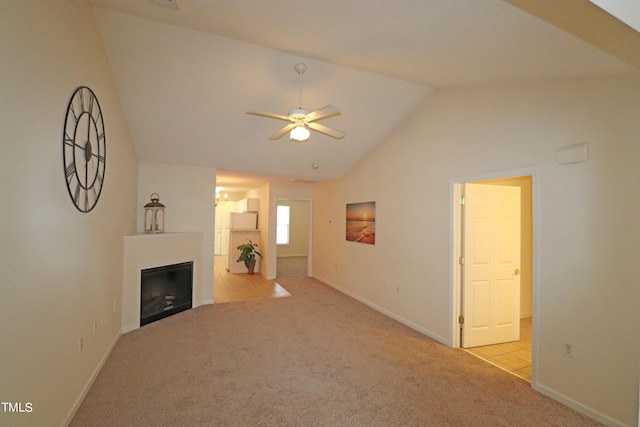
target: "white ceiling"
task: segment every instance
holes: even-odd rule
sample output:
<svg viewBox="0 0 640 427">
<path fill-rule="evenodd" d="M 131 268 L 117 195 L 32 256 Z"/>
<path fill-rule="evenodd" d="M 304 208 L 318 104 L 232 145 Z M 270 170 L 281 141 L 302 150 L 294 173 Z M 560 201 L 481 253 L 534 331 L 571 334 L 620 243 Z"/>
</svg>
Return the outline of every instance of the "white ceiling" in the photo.
<svg viewBox="0 0 640 427">
<path fill-rule="evenodd" d="M 134 143 L 141 160 L 216 167 L 225 187 L 256 185 L 264 179 L 317 181 L 342 177 L 411 113 L 434 89 L 442 86 L 478 84 L 544 78 L 639 72 L 633 66 L 536 17 L 502 0 L 176 0 L 179 10 L 160 7 L 147 0 L 90 0 L 94 5 Z M 342 115 L 321 122 L 348 134 L 340 141 L 314 132 L 305 144 L 292 144 L 286 136 L 275 142 L 267 138 L 286 122 L 243 114 L 248 109 L 284 114 L 297 107 L 300 87 L 303 108 L 311 111 L 332 103 L 342 109 Z M 301 61 L 309 65 L 301 83 L 293 67 Z"/>
</svg>

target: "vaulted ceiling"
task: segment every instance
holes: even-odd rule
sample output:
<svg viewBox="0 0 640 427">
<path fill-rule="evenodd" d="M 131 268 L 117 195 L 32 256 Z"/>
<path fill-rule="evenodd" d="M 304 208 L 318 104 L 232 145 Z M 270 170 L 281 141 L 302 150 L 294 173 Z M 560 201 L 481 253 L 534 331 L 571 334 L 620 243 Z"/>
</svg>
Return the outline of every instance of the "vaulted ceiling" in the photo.
<svg viewBox="0 0 640 427">
<path fill-rule="evenodd" d="M 610 74 L 637 73 L 640 69 L 640 35 L 587 1 L 559 2 L 552 0 L 326 0 L 92 0 L 139 160 L 216 167 L 219 171 L 219 185 L 251 187 L 265 180 L 280 182 L 313 182 L 342 177 L 415 109 L 432 91 L 444 86 L 495 83 L 532 79 Z M 250 109 L 285 115 L 298 106 L 311 111 L 329 104 L 337 105 L 343 113 L 321 123 L 347 133 L 341 141 L 313 132 L 309 141 L 297 145 L 285 137 L 272 142 L 268 137 L 287 123 L 245 114 Z M 293 66 L 302 62 L 309 67 L 300 80 Z"/>
</svg>

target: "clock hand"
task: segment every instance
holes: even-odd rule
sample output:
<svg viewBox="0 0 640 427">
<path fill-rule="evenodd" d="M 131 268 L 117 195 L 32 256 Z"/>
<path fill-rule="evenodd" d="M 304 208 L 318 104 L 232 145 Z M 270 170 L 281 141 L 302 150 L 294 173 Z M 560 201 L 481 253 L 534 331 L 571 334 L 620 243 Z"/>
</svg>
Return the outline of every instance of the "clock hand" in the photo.
<svg viewBox="0 0 640 427">
<path fill-rule="evenodd" d="M 88 186 L 89 182 L 88 179 L 88 166 L 87 168 L 85 164 L 85 187 Z M 86 159 L 86 148 L 85 150 L 85 161 Z"/>
<path fill-rule="evenodd" d="M 84 149 L 85 153 L 84 158 L 85 156 L 85 187 L 89 187 L 89 169 L 88 165 L 91 154 L 91 145 L 90 141 L 91 129 L 91 117 L 88 111 L 84 113 L 87 114 L 87 127 L 86 140 Z M 84 194 L 85 198 L 85 207 L 89 206 L 88 205 L 88 193 L 86 190 Z"/>
<path fill-rule="evenodd" d="M 86 134 L 85 153 L 85 162 L 88 163 L 91 157 L 92 152 L 92 148 L 90 140 L 91 140 L 91 132 L 92 118 L 90 112 L 92 105 L 92 99 L 90 96 L 91 102 L 89 106 L 89 111 L 84 111 L 87 116 L 87 130 Z"/>
<path fill-rule="evenodd" d="M 88 118 L 87 123 L 87 141 L 91 140 L 90 139 L 91 121 L 91 116 L 90 111 L 85 111 L 84 114 L 87 114 Z M 83 109 L 84 111 L 84 108 Z"/>
</svg>

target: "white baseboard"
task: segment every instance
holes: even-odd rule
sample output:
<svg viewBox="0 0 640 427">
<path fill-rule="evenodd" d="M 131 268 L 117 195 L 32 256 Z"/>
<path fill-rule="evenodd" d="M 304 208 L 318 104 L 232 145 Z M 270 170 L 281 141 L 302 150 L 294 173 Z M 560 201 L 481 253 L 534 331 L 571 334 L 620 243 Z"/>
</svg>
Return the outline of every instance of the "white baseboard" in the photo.
<svg viewBox="0 0 640 427">
<path fill-rule="evenodd" d="M 94 370 L 88 381 L 83 388 L 81 392 L 67 416 L 62 426 L 68 426 L 77 412 L 90 389 L 95 381 L 95 380 L 106 362 L 119 339 L 121 335 L 117 334 L 98 364 Z"/>
<path fill-rule="evenodd" d="M 609 427 L 631 427 L 616 420 L 555 391 L 542 385 L 532 383 L 532 388 L 541 393 L 593 419 Z M 321 277 L 313 275 L 315 279 L 360 302 L 393 319 L 445 345 L 451 347 L 451 343 L 446 339 L 409 321 L 370 302 Z"/>
<path fill-rule="evenodd" d="M 121 334 L 125 334 L 137 329 L 139 329 L 140 326 L 137 324 L 135 325 L 129 325 L 122 328 Z"/>
<path fill-rule="evenodd" d="M 440 343 L 449 347 L 452 346 L 449 340 L 422 327 L 375 304 L 350 292 L 343 288 L 327 280 L 315 275 L 311 276 L 321 282 L 352 298 L 389 317 L 415 330 Z"/>
<path fill-rule="evenodd" d="M 543 385 L 532 383 L 532 388 L 540 393 L 549 397 L 599 422 L 609 427 L 630 427 L 630 426 L 614 419 L 574 400 Z"/>
</svg>

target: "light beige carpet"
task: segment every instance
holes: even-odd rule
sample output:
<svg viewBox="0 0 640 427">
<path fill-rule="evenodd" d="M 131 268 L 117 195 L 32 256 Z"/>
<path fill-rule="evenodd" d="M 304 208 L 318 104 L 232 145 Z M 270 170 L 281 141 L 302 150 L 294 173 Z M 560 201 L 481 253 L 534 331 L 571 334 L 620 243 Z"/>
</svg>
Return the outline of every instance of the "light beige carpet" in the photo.
<svg viewBox="0 0 640 427">
<path fill-rule="evenodd" d="M 532 390 L 527 382 L 505 372 L 463 351 L 448 348 L 310 278 L 286 278 L 278 281 L 294 296 L 285 298 L 203 306 L 156 322 L 122 336 L 72 422 L 72 426 L 514 426 L 595 426 L 599 424 Z"/>
<path fill-rule="evenodd" d="M 307 256 L 297 256 L 293 257 L 277 257 L 277 278 L 280 279 L 286 277 L 303 277 L 307 276 Z"/>
</svg>

